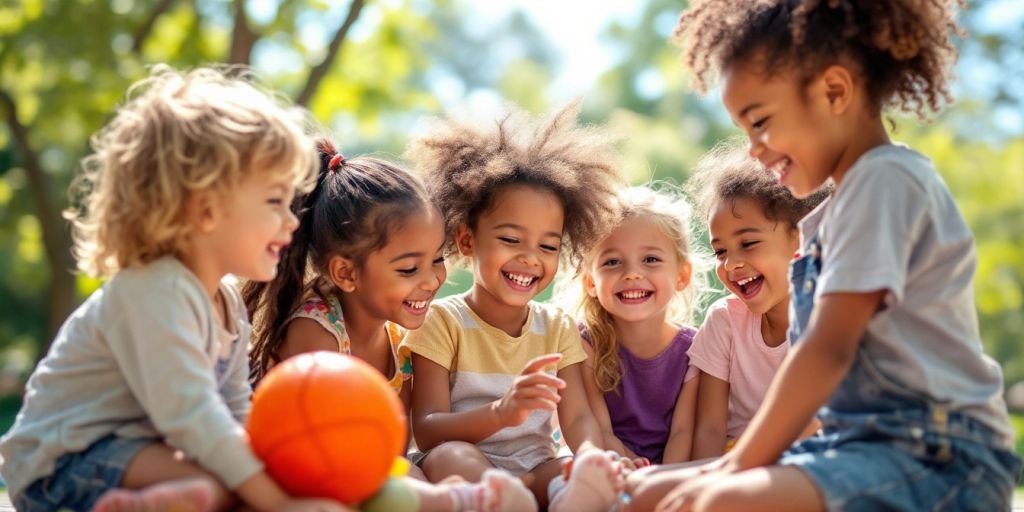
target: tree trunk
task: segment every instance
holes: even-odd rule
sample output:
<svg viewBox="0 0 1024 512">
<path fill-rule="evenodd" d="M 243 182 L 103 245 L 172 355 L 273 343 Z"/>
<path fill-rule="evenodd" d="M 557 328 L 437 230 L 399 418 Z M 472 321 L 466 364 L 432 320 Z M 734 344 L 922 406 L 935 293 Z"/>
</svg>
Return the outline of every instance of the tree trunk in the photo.
<svg viewBox="0 0 1024 512">
<path fill-rule="evenodd" d="M 324 60 L 312 69 L 302 90 L 297 97 L 296 103 L 306 107 L 319 87 L 320 83 L 334 64 L 338 53 L 351 27 L 358 18 L 364 5 L 364 0 L 352 0 L 346 18 L 333 37 Z"/>
<path fill-rule="evenodd" d="M 258 38 L 249 26 L 245 8 L 245 0 L 234 0 L 234 26 L 229 58 L 228 62 L 232 64 L 250 64 L 252 50 Z"/>
<path fill-rule="evenodd" d="M 15 144 L 21 155 L 23 166 L 27 175 L 31 193 L 36 206 L 36 212 L 41 228 L 43 241 L 50 274 L 50 285 L 45 338 L 41 341 L 37 355 L 37 361 L 45 355 L 59 327 L 75 306 L 75 279 L 72 271 L 74 267 L 71 255 L 71 243 L 68 230 L 60 214 L 61 208 L 54 200 L 53 183 L 39 161 L 37 152 L 33 149 L 29 140 L 27 128 L 18 119 L 16 102 L 5 90 L 0 90 L 0 102 L 3 106 L 5 118 Z"/>
</svg>

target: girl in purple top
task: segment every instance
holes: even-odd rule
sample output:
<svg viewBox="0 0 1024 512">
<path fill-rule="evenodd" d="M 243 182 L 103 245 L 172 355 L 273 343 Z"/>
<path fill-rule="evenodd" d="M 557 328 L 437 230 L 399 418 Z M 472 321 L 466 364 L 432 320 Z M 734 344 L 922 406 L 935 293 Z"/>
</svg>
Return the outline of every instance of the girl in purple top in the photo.
<svg viewBox="0 0 1024 512">
<path fill-rule="evenodd" d="M 690 245 L 690 207 L 675 190 L 662 185 L 657 191 L 647 187 L 630 188 L 621 194 L 622 211 L 619 224 L 594 248 L 582 267 L 579 279 L 582 291 L 577 310 L 588 356 L 585 366 L 585 383 L 590 404 L 603 431 L 605 446 L 641 464 L 682 462 L 690 459 L 696 392 L 695 372 L 687 372 L 689 361 L 686 353 L 693 339 L 694 329 L 683 325 L 691 320 L 698 293 L 707 289 L 703 269 L 694 270 L 701 260 Z"/>
</svg>

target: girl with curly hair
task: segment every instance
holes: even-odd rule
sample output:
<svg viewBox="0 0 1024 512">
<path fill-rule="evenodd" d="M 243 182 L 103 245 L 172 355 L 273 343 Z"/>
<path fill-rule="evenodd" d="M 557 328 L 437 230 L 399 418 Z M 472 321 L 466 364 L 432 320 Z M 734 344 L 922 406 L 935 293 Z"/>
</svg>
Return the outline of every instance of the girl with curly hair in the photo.
<svg viewBox="0 0 1024 512">
<path fill-rule="evenodd" d="M 582 382 L 581 365 L 585 357 L 574 321 L 561 310 L 532 301 L 554 279 L 561 259 L 576 263 L 608 225 L 615 211 L 615 195 L 622 183 L 611 144 L 603 131 L 576 126 L 578 106 L 572 105 L 539 124 L 515 109 L 497 120 L 481 125 L 451 117 L 411 144 L 408 154 L 426 180 L 428 189 L 439 204 L 452 235 L 449 245 L 472 270 L 474 282 L 468 293 L 434 302 L 421 329 L 410 333 L 401 346 L 411 349 L 416 380 L 412 398 L 412 421 L 417 446 L 426 452 L 420 464 L 432 482 L 455 474 L 475 482 L 487 468 L 498 467 L 521 476 L 543 508 L 551 497 L 551 510 L 608 510 L 622 485 L 618 462 L 602 448 L 601 432 L 590 412 Z M 567 483 L 560 477 L 562 466 L 552 441 L 551 413 L 555 410 L 567 443 L 577 456 Z"/>
<path fill-rule="evenodd" d="M 983 353 L 973 296 L 973 275 L 977 262 L 972 234 L 931 161 L 913 150 L 889 140 L 882 113 L 889 107 L 924 115 L 948 101 L 949 68 L 956 56 L 951 37 L 959 33 L 951 2 L 944 0 L 697 1 L 682 15 L 676 34 L 700 87 L 716 72 L 723 78 L 723 104 L 750 140 L 750 152 L 797 197 L 807 197 L 831 180 L 836 192 L 800 222 L 800 255 L 791 265 L 792 292 L 789 337 L 794 346 L 768 390 L 765 401 L 732 452 L 693 471 L 694 476 L 661 500 L 660 510 L 935 510 L 1008 510 L 1021 465 L 1012 451 L 1012 431 L 1002 393 L 1000 366 Z M 792 444 L 817 410 L 824 434 Z"/>
</svg>

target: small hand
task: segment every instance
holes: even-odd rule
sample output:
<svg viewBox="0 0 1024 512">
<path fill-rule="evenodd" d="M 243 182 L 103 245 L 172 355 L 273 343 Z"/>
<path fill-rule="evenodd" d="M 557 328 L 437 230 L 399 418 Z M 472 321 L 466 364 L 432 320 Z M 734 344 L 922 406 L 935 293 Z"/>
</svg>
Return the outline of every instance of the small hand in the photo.
<svg viewBox="0 0 1024 512">
<path fill-rule="evenodd" d="M 533 410 L 545 410 L 552 411 L 556 410 L 560 397 L 558 390 L 565 387 L 565 382 L 557 377 L 543 372 L 544 367 L 558 362 L 562 358 L 561 354 L 549 354 L 535 358 L 528 363 L 505 394 L 493 407 L 502 425 L 509 426 L 517 426 L 523 423 Z"/>
</svg>

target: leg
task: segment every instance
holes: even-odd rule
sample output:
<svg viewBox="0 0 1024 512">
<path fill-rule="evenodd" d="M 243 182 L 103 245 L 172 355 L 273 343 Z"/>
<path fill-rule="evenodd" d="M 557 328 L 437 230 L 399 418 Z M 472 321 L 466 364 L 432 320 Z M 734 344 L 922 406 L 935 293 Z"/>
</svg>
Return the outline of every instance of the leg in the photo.
<svg viewBox="0 0 1024 512">
<path fill-rule="evenodd" d="M 173 509 L 178 510 L 225 510 L 234 505 L 234 497 L 220 483 L 218 479 L 191 462 L 186 461 L 169 447 L 161 443 L 154 443 L 140 450 L 127 466 L 119 489 L 113 490 L 103 495 L 97 502 L 94 510 L 101 512 L 144 511 Z"/>
<path fill-rule="evenodd" d="M 703 460 L 677 464 L 656 466 L 651 466 L 635 472 L 626 479 L 626 492 L 631 496 L 631 509 L 636 511 L 653 510 L 661 499 L 679 485 L 696 475 L 696 467 L 716 459 L 703 459 Z"/>
<path fill-rule="evenodd" d="M 608 510 L 618 501 L 624 486 L 621 468 L 610 453 L 600 450 L 589 450 L 576 457 L 568 480 L 560 491 L 552 490 L 550 511 L 555 512 L 567 511 L 566 512 L 584 511 L 604 512 Z"/>
<path fill-rule="evenodd" d="M 419 512 L 465 511 L 490 512 L 531 512 L 537 510 L 537 504 L 532 494 L 520 480 L 505 471 L 497 469 L 486 469 L 480 482 L 474 483 L 463 481 L 457 477 L 435 485 L 408 478 L 404 481 L 413 491 L 419 499 Z"/>
<path fill-rule="evenodd" d="M 421 465 L 424 473 L 429 481 L 438 482 L 452 475 L 457 475 L 470 482 L 477 482 L 482 478 L 484 471 L 493 467 L 483 454 L 474 444 L 458 441 L 450 441 L 433 448 L 426 456 Z"/>
<path fill-rule="evenodd" d="M 556 478 L 561 478 L 563 462 L 568 459 L 564 458 L 556 458 L 540 464 L 528 472 L 519 477 L 533 495 L 541 511 L 542 510 L 547 510 L 549 501 L 548 488 L 551 481 Z"/>
<path fill-rule="evenodd" d="M 755 510 L 767 512 L 780 512 L 821 511 L 826 509 L 822 496 L 814 482 L 801 470 L 791 466 L 771 466 L 741 472 L 724 479 L 708 488 L 697 496 L 694 509 L 703 512 L 742 510 Z"/>
</svg>

